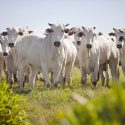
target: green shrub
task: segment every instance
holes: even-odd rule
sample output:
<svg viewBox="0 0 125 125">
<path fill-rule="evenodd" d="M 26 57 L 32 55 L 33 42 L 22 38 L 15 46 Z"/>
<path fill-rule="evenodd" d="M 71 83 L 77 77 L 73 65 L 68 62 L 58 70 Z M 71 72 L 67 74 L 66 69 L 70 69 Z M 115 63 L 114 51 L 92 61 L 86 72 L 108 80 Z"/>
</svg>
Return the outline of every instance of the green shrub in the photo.
<svg viewBox="0 0 125 125">
<path fill-rule="evenodd" d="M 0 125 L 20 125 L 25 124 L 26 121 L 25 120 L 27 119 L 27 115 L 24 110 L 24 109 L 26 105 L 25 106 L 25 101 L 22 96 L 19 95 L 14 93 L 13 91 L 9 89 L 9 86 L 3 79 L 0 85 Z"/>
<path fill-rule="evenodd" d="M 91 101 L 89 101 L 85 104 L 79 104 L 72 109 L 68 109 L 68 111 L 58 113 L 58 115 L 57 119 L 53 120 L 51 123 L 51 125 L 125 125 L 125 91 L 124 87 L 120 86 L 121 85 L 116 85 L 111 91 L 106 94 L 103 94 L 102 96 L 91 99 Z"/>
</svg>

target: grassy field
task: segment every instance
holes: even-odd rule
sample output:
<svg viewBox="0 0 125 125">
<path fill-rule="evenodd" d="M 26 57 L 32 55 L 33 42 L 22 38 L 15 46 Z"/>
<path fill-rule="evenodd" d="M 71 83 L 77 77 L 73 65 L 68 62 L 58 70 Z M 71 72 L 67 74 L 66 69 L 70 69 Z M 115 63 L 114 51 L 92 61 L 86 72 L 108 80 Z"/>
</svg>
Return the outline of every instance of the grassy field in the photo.
<svg viewBox="0 0 125 125">
<path fill-rule="evenodd" d="M 28 101 L 28 107 L 26 110 L 29 116 L 29 119 L 33 125 L 48 125 L 51 119 L 56 117 L 57 113 L 58 112 L 66 110 L 77 104 L 78 102 L 72 98 L 73 93 L 78 93 L 78 94 L 83 96 L 89 101 L 91 98 L 102 95 L 102 93 L 105 93 L 111 90 L 109 89 L 101 86 L 101 82 L 99 80 L 98 87 L 95 88 L 90 81 L 88 77 L 88 81 L 86 86 L 81 86 L 80 83 L 80 73 L 78 69 L 74 68 L 73 70 L 73 74 L 72 79 L 73 77 L 73 83 L 71 84 L 69 84 L 62 88 L 52 88 L 48 89 L 43 87 L 43 83 L 40 81 L 36 81 L 35 88 L 31 90 L 26 87 L 25 89 L 21 90 L 16 90 L 17 92 L 22 94 Z M 125 79 L 121 70 L 120 68 L 120 82 L 124 82 L 125 80 Z M 111 83 L 112 83 L 111 79 L 110 82 Z"/>
</svg>

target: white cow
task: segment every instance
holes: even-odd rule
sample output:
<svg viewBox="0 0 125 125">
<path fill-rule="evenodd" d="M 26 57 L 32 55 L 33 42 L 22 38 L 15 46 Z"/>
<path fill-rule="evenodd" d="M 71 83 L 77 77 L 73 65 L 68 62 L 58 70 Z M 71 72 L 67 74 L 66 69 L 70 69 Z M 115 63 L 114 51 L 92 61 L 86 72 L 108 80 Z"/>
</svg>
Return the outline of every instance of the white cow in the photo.
<svg viewBox="0 0 125 125">
<path fill-rule="evenodd" d="M 88 55 L 86 53 L 86 47 L 84 43 L 84 38 L 83 29 L 78 27 L 73 27 L 75 28 L 70 29 L 70 31 L 68 35 L 73 35 L 74 33 L 74 39 L 77 50 L 78 55 L 77 56 L 77 57 L 79 61 L 76 62 L 79 62 L 79 65 L 81 73 L 81 83 L 84 84 L 86 83 L 86 74 L 87 76 L 86 69 Z"/>
<path fill-rule="evenodd" d="M 89 55 L 88 57 L 88 51 L 86 47 L 86 45 L 87 39 L 85 39 L 85 35 L 84 35 L 82 27 L 75 27 L 71 28 L 68 35 L 70 36 L 71 35 L 75 35 L 73 36 L 74 38 L 75 43 L 78 53 L 77 55 L 78 61 L 76 59 L 76 62 L 77 66 L 79 62 L 79 66 L 81 73 L 81 82 L 82 84 L 86 84 L 87 74 L 86 70 L 87 68 Z"/>
<path fill-rule="evenodd" d="M 120 60 L 122 68 L 124 74 L 125 76 L 125 29 L 119 29 L 113 28 L 113 29 L 115 32 L 116 38 L 117 48 L 119 49 L 120 55 Z"/>
<path fill-rule="evenodd" d="M 119 52 L 117 48 L 116 47 L 116 43 L 112 41 L 110 36 L 108 35 L 100 35 L 100 36 L 95 34 L 95 32 L 93 28 L 88 29 L 83 27 L 83 32 L 84 30 L 85 37 L 87 40 L 86 47 L 88 51 L 89 60 L 89 64 L 87 68 L 87 72 L 90 73 L 92 70 L 92 81 L 94 85 L 96 85 L 98 78 L 99 66 L 105 64 L 109 63 L 110 69 L 111 67 L 111 73 L 113 78 L 113 82 L 114 80 L 117 81 L 118 79 L 118 74 L 119 58 Z"/>
<path fill-rule="evenodd" d="M 14 59 L 15 53 L 13 48 L 16 40 L 20 38 L 22 35 L 32 33 L 33 31 L 28 29 L 27 27 L 26 29 L 22 28 L 17 29 L 15 28 L 6 28 L 7 30 L 7 32 L 3 32 L 2 35 L 2 36 L 7 37 L 8 37 L 8 39 L 3 41 L 2 48 L 4 52 L 4 56 L 6 56 L 6 53 L 8 53 L 7 57 L 5 58 L 6 70 L 7 81 L 12 84 L 13 82 L 17 82 L 16 73 L 17 71 L 15 66 Z"/>
<path fill-rule="evenodd" d="M 7 40 L 6 38 L 1 35 L 3 34 L 0 34 L 0 80 L 2 76 L 2 74 L 4 63 L 4 56 L 7 56 L 7 53 L 3 52 L 3 50 L 2 46 L 3 42 Z"/>
<path fill-rule="evenodd" d="M 6 68 L 6 77 L 8 84 L 9 82 L 11 86 L 13 82 L 12 74 L 13 75 L 14 75 L 13 77 L 17 78 L 15 76 L 16 75 L 12 73 L 15 73 L 14 65 L 12 57 L 12 54 L 10 54 L 11 52 L 11 50 L 8 46 L 8 40 L 5 34 L 5 33 L 4 31 L 1 35 L 3 36 L 0 37 L 2 50 L 3 51 L 3 55 L 5 60 Z"/>
<path fill-rule="evenodd" d="M 71 79 L 71 71 L 74 65 L 76 58 L 77 54 L 77 50 L 74 44 L 72 39 L 67 36 L 66 36 L 63 41 L 65 56 L 65 63 L 63 67 L 66 69 L 64 69 L 65 73 L 65 77 L 63 78 L 65 78 L 65 82 L 69 83 L 72 82 Z"/>
<path fill-rule="evenodd" d="M 41 72 L 42 71 L 44 79 L 45 79 L 45 85 L 50 85 L 51 83 L 49 79 L 49 72 L 52 72 L 53 74 L 53 84 L 57 84 L 59 80 L 60 74 L 62 70 L 62 68 L 65 63 L 65 48 L 63 44 L 65 35 L 64 34 L 64 30 L 66 26 L 65 24 L 65 26 L 62 24 L 48 24 L 52 27 L 46 30 L 49 32 L 46 36 L 45 38 L 41 38 L 35 35 L 27 35 L 18 40 L 17 41 L 15 45 L 16 54 L 17 54 L 16 58 L 17 62 L 17 66 L 19 71 L 20 84 L 20 88 L 24 87 L 23 86 L 24 76 L 24 70 L 27 64 L 30 68 L 30 72 L 29 79 L 30 87 L 33 87 L 34 85 L 36 73 L 39 71 Z"/>
<path fill-rule="evenodd" d="M 74 44 L 74 41 L 68 36 L 67 35 L 68 31 L 69 33 L 69 29 L 67 28 L 65 28 L 63 32 L 64 32 L 66 33 L 64 38 L 63 43 L 65 55 L 65 60 L 63 65 L 63 69 L 62 69 L 59 81 L 59 83 L 69 83 L 73 82 L 71 80 L 71 71 L 74 65 L 77 54 L 77 52 L 76 48 Z M 51 31 L 51 29 L 48 29 L 47 28 L 46 33 L 43 33 L 47 35 L 49 34 L 49 30 Z"/>
</svg>

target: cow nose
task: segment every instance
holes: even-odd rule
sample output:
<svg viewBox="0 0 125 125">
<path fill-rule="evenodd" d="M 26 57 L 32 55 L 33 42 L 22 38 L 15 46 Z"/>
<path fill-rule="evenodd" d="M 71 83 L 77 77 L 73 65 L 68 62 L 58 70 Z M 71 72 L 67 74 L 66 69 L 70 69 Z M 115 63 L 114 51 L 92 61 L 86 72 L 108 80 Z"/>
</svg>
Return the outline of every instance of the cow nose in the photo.
<svg viewBox="0 0 125 125">
<path fill-rule="evenodd" d="M 60 42 L 59 41 L 55 41 L 54 44 L 54 46 L 59 47 L 60 46 Z"/>
<path fill-rule="evenodd" d="M 3 56 L 7 56 L 9 54 L 7 52 L 3 52 Z"/>
<path fill-rule="evenodd" d="M 81 41 L 77 41 L 77 45 L 81 45 Z"/>
<path fill-rule="evenodd" d="M 122 48 L 122 45 L 121 44 L 117 44 L 117 48 L 120 49 Z"/>
<path fill-rule="evenodd" d="M 13 48 L 14 47 L 14 43 L 9 43 L 9 47 Z"/>
<path fill-rule="evenodd" d="M 92 48 L 92 45 L 90 44 L 86 44 L 86 46 L 88 49 Z"/>
</svg>

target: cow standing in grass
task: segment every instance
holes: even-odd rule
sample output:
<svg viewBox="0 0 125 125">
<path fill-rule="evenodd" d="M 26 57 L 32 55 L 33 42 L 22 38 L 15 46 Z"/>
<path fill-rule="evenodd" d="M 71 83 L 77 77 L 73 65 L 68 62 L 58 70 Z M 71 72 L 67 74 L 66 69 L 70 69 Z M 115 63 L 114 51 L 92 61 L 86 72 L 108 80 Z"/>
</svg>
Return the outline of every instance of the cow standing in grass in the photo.
<svg viewBox="0 0 125 125">
<path fill-rule="evenodd" d="M 108 63 L 111 69 L 111 71 L 112 77 L 114 82 L 118 81 L 118 74 L 119 58 L 119 52 L 117 48 L 116 47 L 116 43 L 111 40 L 111 39 L 112 38 L 107 35 L 96 35 L 94 28 L 87 28 L 83 27 L 83 33 L 84 33 L 87 40 L 86 47 L 88 51 L 88 58 L 89 56 L 88 61 L 89 59 L 88 64 L 87 71 L 88 75 L 91 71 L 92 73 L 92 82 L 95 86 L 98 80 L 98 76 L 99 68 L 100 65 L 106 65 Z"/>
<path fill-rule="evenodd" d="M 43 76 L 45 80 L 45 84 L 46 86 L 50 86 L 51 85 L 51 81 L 49 79 L 49 72 L 52 72 L 53 74 L 53 84 L 56 85 L 58 84 L 60 75 L 62 71 L 62 68 L 64 68 L 64 73 L 65 71 L 65 67 L 63 66 L 67 63 L 65 63 L 66 56 L 65 52 L 66 48 L 64 46 L 64 42 L 65 34 L 64 32 L 66 25 L 60 24 L 49 24 L 51 28 L 47 29 L 48 34 L 47 34 L 45 38 L 41 38 L 35 35 L 28 35 L 23 37 L 17 41 L 15 46 L 16 54 L 17 67 L 18 67 L 20 82 L 20 88 L 24 87 L 23 86 L 24 76 L 24 72 L 26 65 L 29 65 L 30 69 L 30 73 L 29 78 L 30 87 L 33 87 L 34 85 L 36 73 L 39 71 L 43 73 Z"/>
<path fill-rule="evenodd" d="M 33 32 L 34 31 L 32 31 L 27 28 L 26 29 L 22 28 L 16 29 L 18 28 L 6 28 L 7 30 L 7 32 L 3 32 L 1 35 L 6 38 L 6 40 L 2 40 L 2 47 L 4 56 L 6 56 L 5 60 L 6 68 L 6 74 L 7 80 L 11 85 L 13 82 L 17 82 L 17 77 L 16 75 L 17 71 L 16 66 L 14 60 L 15 57 L 14 46 L 16 42 L 16 40 L 20 38 L 21 37 L 23 36 L 21 35 L 28 34 L 29 34 Z"/>
<path fill-rule="evenodd" d="M 3 51 L 2 45 L 4 41 L 7 41 L 7 38 L 3 36 L 2 32 L 0 35 L 0 81 L 2 77 L 2 73 L 4 64 L 4 56 L 7 56 L 7 53 Z"/>
<path fill-rule="evenodd" d="M 113 28 L 114 32 L 115 30 L 116 40 L 117 48 L 119 49 L 120 55 L 120 60 L 122 68 L 124 74 L 125 76 L 125 29 L 119 29 Z"/>
</svg>

